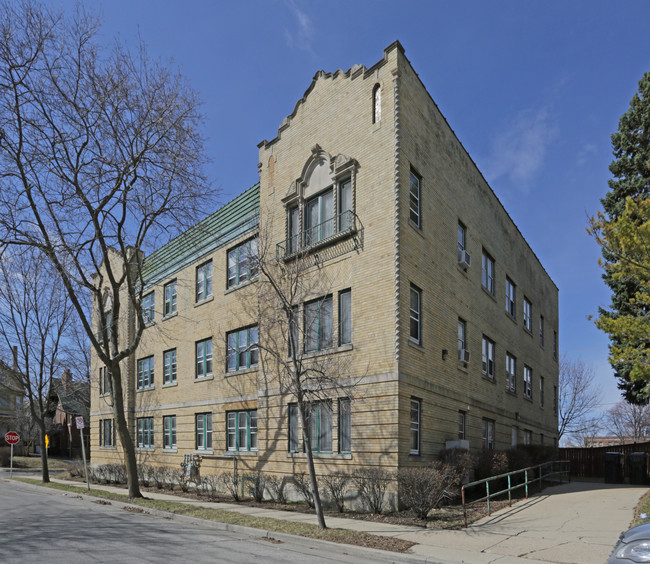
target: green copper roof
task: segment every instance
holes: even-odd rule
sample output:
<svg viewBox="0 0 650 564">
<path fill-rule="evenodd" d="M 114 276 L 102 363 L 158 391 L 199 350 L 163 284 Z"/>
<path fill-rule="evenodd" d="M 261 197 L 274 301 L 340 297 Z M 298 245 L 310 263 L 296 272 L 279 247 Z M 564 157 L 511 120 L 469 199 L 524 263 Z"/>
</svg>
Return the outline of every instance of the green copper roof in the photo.
<svg viewBox="0 0 650 564">
<path fill-rule="evenodd" d="M 145 258 L 143 269 L 143 277 L 147 285 L 155 283 L 181 269 L 257 227 L 259 215 L 259 182 L 216 211 Z"/>
</svg>

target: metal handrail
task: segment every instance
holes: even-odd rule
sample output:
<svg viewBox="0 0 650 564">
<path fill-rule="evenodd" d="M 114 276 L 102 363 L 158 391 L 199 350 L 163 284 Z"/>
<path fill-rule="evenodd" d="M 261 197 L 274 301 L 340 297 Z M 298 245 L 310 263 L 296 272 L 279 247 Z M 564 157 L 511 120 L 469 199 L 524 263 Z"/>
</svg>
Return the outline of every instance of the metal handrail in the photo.
<svg viewBox="0 0 650 564">
<path fill-rule="evenodd" d="M 566 475 L 567 481 L 570 481 L 570 461 L 562 460 L 548 462 L 538 465 L 494 476 L 465 484 L 461 488 L 462 503 L 464 516 L 465 528 L 468 526 L 467 519 L 467 505 L 465 493 L 467 488 L 485 484 L 486 490 L 486 495 L 469 503 L 475 503 L 487 500 L 488 517 L 491 513 L 490 499 L 508 493 L 508 506 L 512 507 L 512 491 L 521 488 L 525 488 L 525 499 L 528 499 L 528 485 L 538 481 L 541 489 L 543 480 L 551 476 L 560 475 L 560 483 L 564 483 L 562 477 Z M 503 478 L 507 478 L 507 483 L 508 487 L 499 491 L 490 493 L 490 483 Z M 512 485 L 512 476 L 521 475 L 522 473 L 524 477 L 524 481 L 520 484 Z M 528 479 L 529 472 L 537 470 L 538 477 Z M 550 467 L 550 471 L 544 472 L 545 467 Z M 556 464 L 560 469 L 556 470 Z"/>
<path fill-rule="evenodd" d="M 282 259 L 290 257 L 301 252 L 305 252 L 331 242 L 343 236 L 357 232 L 358 216 L 351 210 L 347 210 L 334 216 L 317 225 L 311 227 L 277 244 L 276 249 L 276 254 L 278 259 Z"/>
</svg>

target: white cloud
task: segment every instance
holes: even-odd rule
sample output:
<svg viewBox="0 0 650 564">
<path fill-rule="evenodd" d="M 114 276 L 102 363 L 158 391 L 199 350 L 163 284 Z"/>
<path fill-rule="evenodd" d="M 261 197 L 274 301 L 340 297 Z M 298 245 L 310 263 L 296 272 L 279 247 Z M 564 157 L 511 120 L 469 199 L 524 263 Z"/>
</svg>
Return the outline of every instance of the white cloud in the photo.
<svg viewBox="0 0 650 564">
<path fill-rule="evenodd" d="M 552 122 L 548 110 L 545 108 L 537 111 L 527 110 L 521 112 L 495 136 L 491 145 L 491 153 L 487 163 L 486 176 L 491 183 L 505 176 L 518 189 L 527 192 L 528 188 L 543 164 L 547 149 L 557 135 L 557 128 Z"/>
<path fill-rule="evenodd" d="M 289 47 L 293 49 L 301 49 L 312 53 L 312 43 L 314 35 L 314 29 L 310 17 L 296 5 L 295 0 L 287 0 L 286 4 L 292 12 L 297 21 L 297 25 L 292 25 L 290 29 L 284 28 L 284 37 Z"/>
</svg>

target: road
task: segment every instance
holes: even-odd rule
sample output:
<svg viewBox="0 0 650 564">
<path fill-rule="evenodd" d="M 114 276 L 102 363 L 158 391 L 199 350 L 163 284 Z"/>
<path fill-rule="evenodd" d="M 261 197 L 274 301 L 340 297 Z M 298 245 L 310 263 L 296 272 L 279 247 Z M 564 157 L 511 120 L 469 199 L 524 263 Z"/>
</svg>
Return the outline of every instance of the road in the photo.
<svg viewBox="0 0 650 564">
<path fill-rule="evenodd" d="M 292 563 L 318 564 L 372 562 L 412 562 L 408 556 L 281 535 L 274 541 L 263 538 L 265 532 L 239 528 L 235 531 L 221 530 L 222 526 L 201 520 L 158 513 L 136 513 L 122 509 L 128 504 L 99 502 L 96 498 L 58 491 L 9 480 L 0 474 L 0 529 L 3 539 L 0 559 L 4 564 L 47 563 L 121 563 L 166 562 L 287 564 Z"/>
</svg>

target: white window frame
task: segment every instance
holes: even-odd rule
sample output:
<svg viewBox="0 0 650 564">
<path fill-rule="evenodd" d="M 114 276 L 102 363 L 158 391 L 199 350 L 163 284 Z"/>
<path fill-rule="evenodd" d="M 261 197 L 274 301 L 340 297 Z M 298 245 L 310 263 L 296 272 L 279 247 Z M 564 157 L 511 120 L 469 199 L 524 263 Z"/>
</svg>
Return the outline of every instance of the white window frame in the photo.
<svg viewBox="0 0 650 564">
<path fill-rule="evenodd" d="M 409 337 L 410 341 L 420 345 L 422 344 L 422 290 L 413 284 L 410 284 L 410 297 L 409 308 L 410 312 Z M 416 334 L 414 337 L 414 328 Z M 415 305 L 414 302 L 414 297 L 415 299 Z"/>
<path fill-rule="evenodd" d="M 255 325 L 235 330 L 227 333 L 226 338 L 227 345 L 226 358 L 226 372 L 233 372 L 256 367 L 259 363 L 259 339 L 258 326 Z"/>
<path fill-rule="evenodd" d="M 467 347 L 466 333 L 467 331 L 466 326 L 466 322 L 462 318 L 458 318 L 458 362 L 465 363 L 464 358 Z"/>
<path fill-rule="evenodd" d="M 172 384 L 177 382 L 177 352 L 176 348 L 172 348 L 163 352 L 163 385 L 167 385 Z"/>
<path fill-rule="evenodd" d="M 489 450 L 495 450 L 495 439 L 496 425 L 494 420 L 485 418 L 483 420 L 483 430 L 482 445 L 484 449 Z"/>
<path fill-rule="evenodd" d="M 207 451 L 212 451 L 212 412 L 195 413 L 195 432 L 196 450 Z"/>
<path fill-rule="evenodd" d="M 458 413 L 458 440 L 466 440 L 466 412 L 461 410 Z"/>
<path fill-rule="evenodd" d="M 516 319 L 516 286 L 512 280 L 508 277 L 506 277 L 505 307 L 507 313 L 514 319 Z"/>
<path fill-rule="evenodd" d="M 196 267 L 196 276 L 195 299 L 196 303 L 202 302 L 212 297 L 213 293 L 213 265 L 211 259 Z"/>
<path fill-rule="evenodd" d="M 195 379 L 203 379 L 212 377 L 213 373 L 212 360 L 212 337 L 200 340 L 195 342 Z"/>
<path fill-rule="evenodd" d="M 137 448 L 150 450 L 154 449 L 154 418 L 150 416 L 146 417 L 140 417 L 136 419 L 137 429 Z"/>
<path fill-rule="evenodd" d="M 495 343 L 485 335 L 482 336 L 482 372 L 483 376 L 493 381 L 495 380 Z"/>
<path fill-rule="evenodd" d="M 141 302 L 142 313 L 143 319 L 145 324 L 148 325 L 153 323 L 155 319 L 155 291 L 151 291 L 143 295 Z"/>
<path fill-rule="evenodd" d="M 352 330 L 351 307 L 351 289 L 347 289 L 339 292 L 338 305 L 338 324 L 339 328 L 338 332 L 339 346 L 351 344 L 352 342 Z"/>
<path fill-rule="evenodd" d="M 231 288 L 245 283 L 253 279 L 257 276 L 258 268 L 258 238 L 255 237 L 244 242 L 229 250 L 227 254 L 227 288 Z"/>
<path fill-rule="evenodd" d="M 531 400 L 533 399 L 532 382 L 532 369 L 528 366 L 524 364 L 523 375 L 524 383 L 524 387 L 523 392 L 524 398 Z"/>
<path fill-rule="evenodd" d="M 482 258 L 482 285 L 484 289 L 492 295 L 496 294 L 495 293 L 495 277 L 494 279 L 495 264 L 494 259 L 483 249 Z"/>
<path fill-rule="evenodd" d="M 338 453 L 347 454 L 351 453 L 351 402 L 351 398 L 339 398 L 338 403 Z"/>
<path fill-rule="evenodd" d="M 421 451 L 421 413 L 422 401 L 421 399 L 412 397 L 410 401 L 410 420 L 409 455 L 420 455 Z"/>
<path fill-rule="evenodd" d="M 414 225 L 420 229 L 422 228 L 422 213 L 421 190 L 422 177 L 418 174 L 411 167 L 410 172 L 409 203 L 409 219 Z"/>
<path fill-rule="evenodd" d="M 303 310 L 303 341 L 305 353 L 314 352 L 325 350 L 332 348 L 334 343 L 333 336 L 333 301 L 331 294 L 305 303 Z"/>
<path fill-rule="evenodd" d="M 176 415 L 168 415 L 163 417 L 163 450 L 173 450 L 177 448 L 177 444 L 176 442 L 177 438 L 176 433 Z"/>
<path fill-rule="evenodd" d="M 257 409 L 229 411 L 226 414 L 226 446 L 228 451 L 233 452 L 256 452 L 258 449 L 258 418 Z"/>
<path fill-rule="evenodd" d="M 177 280 L 172 280 L 164 285 L 164 309 L 163 313 L 164 317 L 168 317 L 175 314 L 177 311 Z"/>
<path fill-rule="evenodd" d="M 506 354 L 506 390 L 516 394 L 516 357 L 508 352 Z"/>
<path fill-rule="evenodd" d="M 524 297 L 523 306 L 523 321 L 524 329 L 531 333 L 532 333 L 532 302 L 528 298 Z"/>
<path fill-rule="evenodd" d="M 152 355 L 137 360 L 136 366 L 137 368 L 137 384 L 136 386 L 137 390 L 148 390 L 154 388 L 154 377 L 155 373 L 154 362 L 154 356 Z"/>
</svg>

